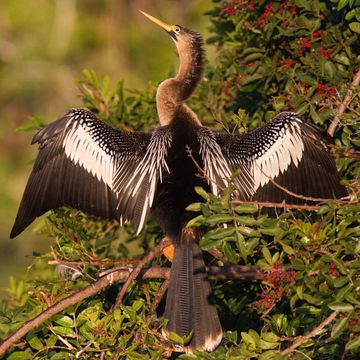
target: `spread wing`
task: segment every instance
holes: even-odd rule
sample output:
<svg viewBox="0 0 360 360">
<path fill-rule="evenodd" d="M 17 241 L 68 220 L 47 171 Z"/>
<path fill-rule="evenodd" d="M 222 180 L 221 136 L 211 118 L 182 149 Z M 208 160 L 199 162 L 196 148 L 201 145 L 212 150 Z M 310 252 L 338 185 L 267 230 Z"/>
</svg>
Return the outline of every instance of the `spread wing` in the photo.
<svg viewBox="0 0 360 360">
<path fill-rule="evenodd" d="M 240 173 L 235 180 L 235 185 L 239 191 L 239 197 L 245 200 L 251 200 L 275 202 L 285 202 L 291 204 L 298 204 L 305 203 L 304 199 L 291 195 L 290 192 L 307 197 L 326 199 L 343 197 L 347 195 L 346 189 L 340 184 L 340 179 L 334 161 L 328 151 L 320 130 L 313 125 L 305 123 L 294 113 L 286 112 L 278 115 L 267 124 L 246 134 L 240 135 L 216 134 L 216 140 L 222 152 L 222 157 L 226 160 L 231 172 L 239 169 Z"/>
<path fill-rule="evenodd" d="M 67 205 L 106 219 L 133 220 L 139 232 L 145 221 L 152 203 L 156 186 L 164 170 L 168 170 L 165 160 L 167 150 L 171 143 L 171 134 L 164 128 L 158 128 L 153 133 L 131 132 L 120 131 L 102 122 L 92 113 L 85 109 L 73 109 L 63 117 L 45 127 L 36 134 L 31 143 L 39 143 L 39 152 L 27 184 L 10 237 L 15 237 L 20 233 L 37 217 L 49 210 L 57 208 L 63 205 Z"/>
<path fill-rule="evenodd" d="M 197 137 L 199 144 L 199 151 L 204 163 L 204 172 L 213 194 L 217 195 L 222 192 L 220 191 L 229 185 L 229 181 L 235 170 L 239 170 L 243 175 L 242 177 L 233 179 L 233 181 L 241 197 L 245 197 L 253 188 L 253 181 L 249 171 L 250 171 L 248 162 L 239 162 L 235 165 L 225 155 L 222 148 L 224 148 L 224 143 L 227 139 L 227 135 L 223 135 L 217 134 L 210 130 L 202 126 L 197 132 Z"/>
</svg>

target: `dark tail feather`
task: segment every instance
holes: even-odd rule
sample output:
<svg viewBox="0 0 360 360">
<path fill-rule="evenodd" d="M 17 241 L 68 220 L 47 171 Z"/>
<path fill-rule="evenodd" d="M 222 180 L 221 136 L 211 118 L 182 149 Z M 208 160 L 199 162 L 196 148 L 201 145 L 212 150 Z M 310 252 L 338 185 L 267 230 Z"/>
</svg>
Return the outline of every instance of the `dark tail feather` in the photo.
<svg viewBox="0 0 360 360">
<path fill-rule="evenodd" d="M 211 288 L 207 277 L 206 270 L 201 251 L 198 244 L 198 233 L 196 229 L 185 228 L 182 232 L 181 240 L 176 243 L 171 272 L 170 283 L 168 292 L 164 317 L 169 320 L 166 332 L 174 332 L 181 336 L 189 335 L 192 331 L 192 337 L 188 344 L 185 344 L 185 351 L 190 351 L 193 349 L 211 351 L 219 344 L 222 338 L 222 331 L 221 327 L 215 306 L 210 301 Z"/>
</svg>

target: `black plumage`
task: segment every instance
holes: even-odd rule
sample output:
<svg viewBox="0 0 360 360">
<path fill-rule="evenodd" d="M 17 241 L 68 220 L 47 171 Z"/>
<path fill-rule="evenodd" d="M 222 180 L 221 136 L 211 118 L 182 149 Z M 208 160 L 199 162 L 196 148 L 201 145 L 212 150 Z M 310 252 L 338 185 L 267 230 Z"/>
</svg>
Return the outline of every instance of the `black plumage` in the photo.
<svg viewBox="0 0 360 360">
<path fill-rule="evenodd" d="M 16 237 L 37 217 L 49 210 L 64 205 L 71 206 L 102 218 L 134 221 L 139 232 L 142 228 L 151 210 L 164 231 L 175 243 L 175 250 L 165 312 L 164 316 L 169 320 L 166 332 L 173 331 L 183 336 L 192 333 L 192 338 L 183 350 L 198 349 L 212 351 L 222 339 L 222 331 L 215 307 L 210 298 L 210 288 L 201 251 L 198 245 L 201 235 L 198 229 L 187 228 L 186 224 L 191 215 L 184 210 L 189 204 L 200 200 L 194 190 L 194 186 L 201 186 L 217 195 L 227 186 L 234 171 L 241 172 L 233 181 L 236 189 L 234 195 L 241 199 L 303 204 L 308 201 L 303 197 L 324 198 L 337 198 L 347 195 L 346 189 L 341 185 L 334 162 L 318 129 L 312 125 L 304 123 L 295 113 L 282 113 L 262 127 L 243 135 L 233 135 L 216 133 L 204 127 L 190 108 L 183 103 L 193 92 L 201 78 L 203 62 L 202 38 L 199 34 L 177 25 L 171 26 L 145 14 L 169 33 L 174 40 L 180 56 L 180 66 L 178 74 L 160 84 L 157 93 L 157 109 L 161 126 L 149 133 L 121 131 L 103 123 L 87 109 L 74 109 L 57 121 L 45 127 L 34 136 L 33 143 L 39 143 L 39 152 L 24 193 L 11 235 Z M 199 165 L 207 176 L 198 176 Z M 289 191 L 280 189 L 277 184 Z"/>
<path fill-rule="evenodd" d="M 301 204 L 314 202 L 310 198 L 319 199 L 340 198 L 348 195 L 345 187 L 340 184 L 340 178 L 333 160 L 327 149 L 327 140 L 320 129 L 314 125 L 303 122 L 296 113 L 285 112 L 278 115 L 268 123 L 263 126 L 248 133 L 239 135 L 217 134 L 217 139 L 226 160 L 230 165 L 231 171 L 242 170 L 235 183 L 239 189 L 246 179 L 253 183 L 248 191 L 244 190 L 241 194 L 241 199 L 273 202 L 278 203 L 285 202 L 289 204 Z M 263 165 L 267 157 L 275 167 Z M 261 183 L 257 182 L 253 173 L 257 173 L 257 177 L 261 176 Z"/>
</svg>

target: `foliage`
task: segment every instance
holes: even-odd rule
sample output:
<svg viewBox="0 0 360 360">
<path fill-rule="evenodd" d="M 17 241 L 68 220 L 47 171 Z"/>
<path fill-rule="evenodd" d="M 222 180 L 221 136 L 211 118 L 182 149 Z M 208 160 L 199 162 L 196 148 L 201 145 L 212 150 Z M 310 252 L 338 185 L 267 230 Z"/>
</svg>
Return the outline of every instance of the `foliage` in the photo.
<svg viewBox="0 0 360 360">
<path fill-rule="evenodd" d="M 216 281 L 212 286 L 224 331 L 224 342 L 211 354 L 179 355 L 183 359 L 283 359 L 287 358 L 300 359 L 356 359 L 360 349 L 359 296 L 360 208 L 355 194 L 353 204 L 340 204 L 330 201 L 316 212 L 287 212 L 275 218 L 259 215 L 257 206 L 233 203 L 228 188 L 219 199 L 198 187 L 197 191 L 205 200 L 201 203 L 192 204 L 187 210 L 196 212 L 190 226 L 207 226 L 209 231 L 200 239 L 203 250 L 216 248 L 223 252 L 230 263 L 261 266 L 265 275 L 261 281 Z M 350 86 L 354 73 L 359 67 L 359 46 L 356 40 L 360 21 L 358 1 L 313 1 L 271 2 L 250 0 L 217 3 L 210 15 L 213 36 L 208 41 L 218 45 L 217 65 L 205 67 L 205 79 L 189 103 L 205 124 L 229 131 L 242 131 L 256 127 L 279 111 L 294 110 L 326 129 Z M 130 223 L 119 229 L 116 223 L 107 223 L 70 209 L 60 209 L 50 215 L 42 231 L 53 240 L 51 253 L 34 256 L 34 262 L 23 279 L 11 279 L 7 299 L 1 303 L 0 332 L 1 339 L 54 302 L 93 282 L 101 269 L 91 264 L 92 260 L 125 259 L 132 255 L 145 252 L 163 237 L 159 228 L 151 219 L 138 237 Z M 162 343 L 161 323 L 152 318 L 149 308 L 161 285 L 160 281 L 150 280 L 132 287 L 120 309 L 109 312 L 117 292 L 116 286 L 69 308 L 27 335 L 25 339 L 7 354 L 7 359 L 59 359 L 82 358 L 103 358 L 161 359 L 172 353 L 172 346 Z M 124 93 L 123 83 L 119 82 L 112 89 L 109 79 L 99 80 L 94 72 L 85 70 L 79 82 L 84 104 L 104 120 L 123 129 L 147 130 L 156 126 L 155 86 L 150 84 L 146 90 Z M 355 95 L 336 134 L 336 143 L 347 151 L 358 150 L 358 99 Z M 352 159 L 338 159 L 338 165 L 349 189 L 356 189 L 360 166 Z M 57 271 L 46 261 L 55 259 L 80 262 L 78 266 L 58 266 Z M 302 338 L 322 324 L 335 311 L 336 318 L 308 339 Z M 302 339 L 302 344 L 287 355 L 281 353 L 295 342 Z M 213 265 L 224 265 L 209 255 L 207 261 Z M 160 265 L 169 265 L 164 258 L 154 261 Z M 40 122 L 35 118 L 29 128 Z M 158 313 L 162 312 L 163 304 L 159 304 Z"/>
</svg>

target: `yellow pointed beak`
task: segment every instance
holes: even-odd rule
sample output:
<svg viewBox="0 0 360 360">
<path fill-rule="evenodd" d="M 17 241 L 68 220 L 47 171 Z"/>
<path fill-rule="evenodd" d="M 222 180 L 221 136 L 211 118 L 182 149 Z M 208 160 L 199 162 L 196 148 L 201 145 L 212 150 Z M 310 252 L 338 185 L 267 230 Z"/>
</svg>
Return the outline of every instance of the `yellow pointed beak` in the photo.
<svg viewBox="0 0 360 360">
<path fill-rule="evenodd" d="M 172 31 L 173 26 L 166 23 L 140 10 L 140 12 L 150 20 L 161 27 L 162 28 L 168 32 Z"/>
</svg>

